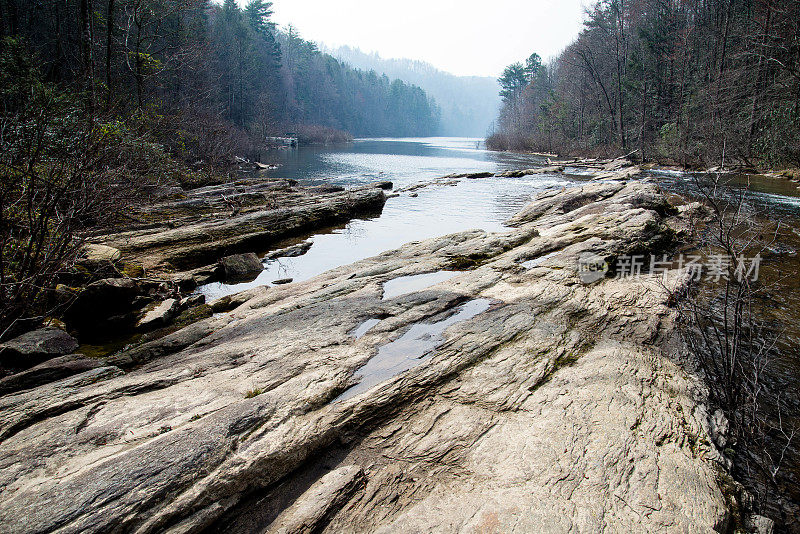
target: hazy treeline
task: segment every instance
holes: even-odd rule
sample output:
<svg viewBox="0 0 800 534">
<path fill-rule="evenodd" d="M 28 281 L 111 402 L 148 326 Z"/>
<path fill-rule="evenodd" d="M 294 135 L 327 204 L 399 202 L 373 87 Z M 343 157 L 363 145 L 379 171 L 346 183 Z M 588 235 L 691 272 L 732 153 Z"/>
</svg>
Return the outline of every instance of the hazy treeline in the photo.
<svg viewBox="0 0 800 534">
<path fill-rule="evenodd" d="M 583 31 L 573 43 L 549 64 L 543 64 L 535 53 L 527 62 L 509 66 L 501 79 L 504 100 L 499 132 L 489 139 L 494 148 L 529 149 L 567 153 L 635 152 L 647 158 L 686 164 L 718 164 L 734 162 L 769 165 L 800 161 L 800 0 L 601 0 L 588 13 Z"/>
<path fill-rule="evenodd" d="M 485 137 L 496 119 L 500 106 L 497 78 L 474 76 L 458 76 L 440 70 L 426 62 L 408 59 L 382 58 L 377 53 L 368 54 L 358 49 L 345 46 L 328 51 L 334 56 L 354 67 L 366 70 L 373 70 L 418 86 L 424 89 L 441 106 L 441 123 L 440 134 L 447 136 Z"/>
<path fill-rule="evenodd" d="M 284 114 L 289 121 L 324 125 L 345 130 L 359 136 L 381 136 L 412 137 L 436 134 L 439 128 L 440 110 L 436 103 L 420 88 L 397 79 L 392 80 L 371 70 L 357 70 L 318 50 L 315 44 L 299 38 L 290 27 L 287 33 L 278 33 L 278 40 L 284 52 L 283 63 L 286 96 Z"/>
<path fill-rule="evenodd" d="M 72 300 L 76 258 L 80 255 L 87 229 L 131 223 L 131 206 L 175 193 L 177 184 L 188 188 L 227 181 L 241 162 L 235 157 L 260 158 L 264 153 L 265 137 L 295 133 L 306 141 L 341 141 L 350 135 L 409 136 L 434 134 L 438 126 L 438 108 L 420 88 L 345 66 L 297 36 L 293 30 L 281 34 L 271 23 L 271 3 L 251 0 L 243 10 L 232 0 L 219 5 L 203 0 L 0 0 L 0 340 L 11 337 L 48 316 L 58 315 Z"/>
<path fill-rule="evenodd" d="M 312 125 L 344 130 L 354 135 L 405 136 L 434 134 L 438 127 L 438 108 L 420 88 L 370 73 L 357 71 L 318 51 L 313 43 L 303 40 L 292 30 L 282 34 L 271 22 L 271 2 L 252 0 L 242 9 L 232 0 L 220 5 L 204 0 L 0 0 L 1 32 L 4 37 L 19 38 L 22 45 L 33 52 L 44 80 L 82 91 L 85 96 L 88 113 L 150 116 L 153 133 L 173 151 L 188 150 L 192 157 L 214 158 L 217 154 L 202 149 L 221 144 L 220 134 L 238 144 L 258 143 L 260 136 L 312 130 L 301 125 Z"/>
</svg>

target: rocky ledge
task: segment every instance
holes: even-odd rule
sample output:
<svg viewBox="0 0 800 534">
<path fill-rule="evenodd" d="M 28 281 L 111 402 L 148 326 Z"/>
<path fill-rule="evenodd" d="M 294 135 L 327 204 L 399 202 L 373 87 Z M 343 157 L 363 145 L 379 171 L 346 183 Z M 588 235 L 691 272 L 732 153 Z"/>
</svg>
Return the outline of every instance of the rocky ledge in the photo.
<svg viewBox="0 0 800 534">
<path fill-rule="evenodd" d="M 94 236 L 92 241 L 120 250 L 124 259 L 138 263 L 148 272 L 182 270 L 215 262 L 223 256 L 243 251 L 264 250 L 279 240 L 312 230 L 345 222 L 358 215 L 380 212 L 387 199 L 382 189 L 391 189 L 391 183 L 385 182 L 349 189 L 334 186 L 314 187 L 298 187 L 294 181 L 260 178 L 195 189 L 144 207 L 133 217 L 139 222 L 121 231 Z"/>
<path fill-rule="evenodd" d="M 138 342 L 134 337 L 145 333 L 150 337 L 161 335 L 151 331 L 190 321 L 209 313 L 208 309 L 199 307 L 204 301 L 191 293 L 198 286 L 218 281 L 245 282 L 254 279 L 263 271 L 262 261 L 255 252 L 275 248 L 286 240 L 297 240 L 310 232 L 346 223 L 355 217 L 379 214 L 388 198 L 384 191 L 392 187 L 391 182 L 380 182 L 348 189 L 336 186 L 301 187 L 295 181 L 256 176 L 234 182 L 185 191 L 179 188 L 162 188 L 152 194 L 156 200 L 130 209 L 126 221 L 113 228 L 104 228 L 90 235 L 77 266 L 59 276 L 55 299 L 66 310 L 63 315 L 68 331 L 77 335 L 82 344 L 96 345 L 101 352 L 123 340 Z M 304 254 L 312 244 L 292 242 L 292 246 L 272 252 L 267 258 Z M 0 376 L 10 369 L 0 353 Z"/>
<path fill-rule="evenodd" d="M 524 532 L 611 531 L 674 532 L 724 531 L 730 524 L 731 497 L 720 486 L 724 461 L 711 440 L 703 386 L 680 365 L 685 352 L 675 335 L 668 288 L 678 287 L 681 277 L 626 279 L 610 277 L 585 285 L 578 276 L 578 257 L 592 253 L 612 264 L 620 254 L 662 252 L 681 236 L 682 220 L 653 184 L 600 183 L 541 196 L 513 219 L 514 230 L 498 234 L 470 231 L 415 243 L 290 286 L 262 288 L 227 299 L 235 308 L 108 359 L 104 365 L 0 398 L 0 532 L 184 532 L 439 531 Z"/>
</svg>

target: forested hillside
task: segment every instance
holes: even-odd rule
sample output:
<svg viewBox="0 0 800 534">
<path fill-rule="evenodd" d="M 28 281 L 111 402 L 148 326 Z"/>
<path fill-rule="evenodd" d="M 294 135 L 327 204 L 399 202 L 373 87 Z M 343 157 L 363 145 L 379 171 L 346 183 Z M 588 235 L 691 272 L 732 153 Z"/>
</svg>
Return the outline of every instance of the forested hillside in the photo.
<svg viewBox="0 0 800 534">
<path fill-rule="evenodd" d="M 87 232 L 131 223 L 147 224 L 133 215 L 137 207 L 159 199 L 184 199 L 187 191 L 201 186 L 235 181 L 239 171 L 261 168 L 248 160 L 267 159 L 267 136 L 297 135 L 301 143 L 345 141 L 351 136 L 419 136 L 437 133 L 438 108 L 420 88 L 345 66 L 290 30 L 282 34 L 271 24 L 271 3 L 251 0 L 243 10 L 232 0 L 219 5 L 203 0 L 0 0 L 0 303 L 0 340 L 42 310 L 54 310 L 71 302 L 70 294 L 53 290 L 82 252 L 82 240 Z"/>
<path fill-rule="evenodd" d="M 535 54 L 525 62 L 508 66 L 501 80 L 503 100 L 500 133 L 488 140 L 491 146 L 501 149 L 528 149 L 566 153 L 634 152 L 644 158 L 686 164 L 718 165 L 731 162 L 768 165 L 800 161 L 800 2 L 767 0 L 601 0 L 589 11 L 583 32 L 560 56 L 547 65 Z"/>
<path fill-rule="evenodd" d="M 0 0 L 3 53 L 12 64 L 31 63 L 37 80 L 73 94 L 81 94 L 87 115 L 119 118 L 166 146 L 167 150 L 186 159 L 212 159 L 258 146 L 264 135 L 280 135 L 290 132 L 321 139 L 340 138 L 324 128 L 342 130 L 356 136 L 413 136 L 435 134 L 438 127 L 438 108 L 420 88 L 370 73 L 357 71 L 318 51 L 314 44 L 300 38 L 291 28 L 284 34 L 271 23 L 271 2 L 251 0 L 243 10 L 232 0 L 219 5 L 207 0 Z"/>
<path fill-rule="evenodd" d="M 359 69 L 373 70 L 418 86 L 424 89 L 441 106 L 441 134 L 449 136 L 468 136 L 481 137 L 485 136 L 496 119 L 500 107 L 499 88 L 497 80 L 491 77 L 459 76 L 444 72 L 425 62 L 406 59 L 385 59 L 376 54 L 367 54 L 358 49 L 345 46 L 330 50 L 330 54 Z"/>
</svg>

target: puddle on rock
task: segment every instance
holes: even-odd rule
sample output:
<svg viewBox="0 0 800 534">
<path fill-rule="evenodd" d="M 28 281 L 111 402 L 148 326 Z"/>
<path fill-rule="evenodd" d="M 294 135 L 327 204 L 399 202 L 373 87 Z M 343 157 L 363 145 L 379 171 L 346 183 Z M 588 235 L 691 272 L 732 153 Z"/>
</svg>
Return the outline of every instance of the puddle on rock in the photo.
<svg viewBox="0 0 800 534">
<path fill-rule="evenodd" d="M 557 250 L 536 258 L 518 263 L 526 269 L 530 269 L 534 267 L 539 266 L 547 260 L 559 254 L 562 251 Z"/>
<path fill-rule="evenodd" d="M 354 330 L 352 334 L 356 339 L 363 337 L 367 332 L 381 321 L 380 319 L 369 319 L 363 323 Z"/>
<path fill-rule="evenodd" d="M 456 271 L 442 271 L 416 275 L 404 276 L 387 281 L 383 285 L 383 300 L 388 300 L 392 298 L 422 290 L 447 280 L 460 273 Z"/>
<path fill-rule="evenodd" d="M 442 334 L 450 326 L 470 319 L 486 311 L 491 305 L 491 299 L 475 299 L 460 306 L 458 312 L 443 320 L 433 323 L 421 323 L 415 324 L 404 334 L 398 339 L 380 347 L 377 354 L 356 372 L 360 377 L 359 383 L 351 387 L 336 398 L 333 402 L 345 400 L 365 391 L 375 385 L 419 365 L 429 358 L 432 352 L 443 340 Z"/>
</svg>

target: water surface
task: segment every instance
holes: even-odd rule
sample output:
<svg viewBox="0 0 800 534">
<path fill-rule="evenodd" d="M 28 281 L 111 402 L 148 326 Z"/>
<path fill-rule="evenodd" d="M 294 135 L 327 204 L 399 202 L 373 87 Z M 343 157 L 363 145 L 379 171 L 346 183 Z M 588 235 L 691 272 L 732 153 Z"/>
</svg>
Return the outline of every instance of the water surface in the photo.
<svg viewBox="0 0 800 534">
<path fill-rule="evenodd" d="M 266 261 L 264 270 L 255 281 L 238 284 L 212 283 L 199 289 L 210 300 L 257 286 L 270 285 L 277 280 L 291 278 L 295 282 L 306 280 L 331 269 L 397 248 L 407 243 L 473 229 L 495 232 L 506 230 L 503 222 L 518 211 L 540 191 L 573 183 L 573 179 L 562 175 L 536 175 L 519 178 L 488 178 L 459 181 L 457 185 L 438 184 L 415 191 L 416 198 L 405 192 L 388 200 L 379 217 L 352 220 L 348 224 L 301 237 L 312 239 L 313 245 L 305 255 Z M 279 151 L 278 157 L 283 166 L 270 172 L 271 176 L 295 179 L 304 185 L 327 184 L 355 186 L 382 180 L 391 180 L 397 189 L 454 173 L 489 171 L 494 172 L 531 167 L 545 163 L 540 157 L 491 152 L 484 149 L 481 139 L 434 138 L 430 139 L 374 139 L 358 140 L 349 145 L 331 148 L 305 148 Z"/>
<path fill-rule="evenodd" d="M 443 341 L 443 333 L 449 327 L 473 318 L 489 309 L 491 301 L 487 299 L 475 299 L 460 306 L 454 314 L 444 319 L 431 323 L 418 323 L 413 325 L 399 338 L 380 347 L 377 354 L 356 372 L 359 381 L 336 398 L 333 402 L 344 400 L 363 392 L 376 385 L 403 372 L 416 367 L 431 357 L 432 353 Z"/>
</svg>

